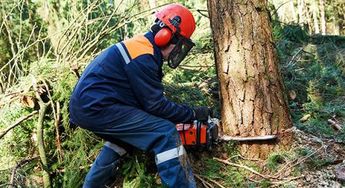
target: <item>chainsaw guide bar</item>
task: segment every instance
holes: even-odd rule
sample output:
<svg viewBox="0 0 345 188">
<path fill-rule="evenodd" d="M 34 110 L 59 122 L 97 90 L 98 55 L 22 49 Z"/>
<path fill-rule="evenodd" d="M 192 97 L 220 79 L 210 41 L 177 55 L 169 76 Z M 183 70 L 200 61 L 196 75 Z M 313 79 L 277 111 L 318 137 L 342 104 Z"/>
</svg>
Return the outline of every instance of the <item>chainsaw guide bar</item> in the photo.
<svg viewBox="0 0 345 188">
<path fill-rule="evenodd" d="M 236 137 L 224 135 L 218 138 L 218 139 L 222 141 L 241 141 L 239 142 L 244 141 L 260 141 L 273 140 L 277 138 L 279 136 L 275 135 L 269 135 L 261 136 L 245 137 Z"/>
</svg>

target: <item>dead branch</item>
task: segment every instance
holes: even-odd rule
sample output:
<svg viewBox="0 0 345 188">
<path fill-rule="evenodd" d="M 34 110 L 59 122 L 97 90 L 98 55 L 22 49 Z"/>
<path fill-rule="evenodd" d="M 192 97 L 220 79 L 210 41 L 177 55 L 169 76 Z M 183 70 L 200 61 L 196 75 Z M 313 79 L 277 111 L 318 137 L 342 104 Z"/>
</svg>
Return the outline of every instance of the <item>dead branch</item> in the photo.
<svg viewBox="0 0 345 188">
<path fill-rule="evenodd" d="M 201 183 L 205 186 L 203 187 L 210 188 L 214 188 L 214 186 L 213 186 L 205 180 L 198 175 L 199 174 L 194 174 L 195 177 L 201 181 Z"/>
<path fill-rule="evenodd" d="M 201 175 L 198 176 L 205 178 L 209 181 L 215 184 L 221 188 L 226 188 L 218 182 L 214 180 L 211 179 L 211 178 Z"/>
<path fill-rule="evenodd" d="M 328 119 L 328 123 L 330 123 L 335 129 L 339 131 L 340 130 L 342 130 L 342 126 L 338 123 L 335 121 L 331 119 Z"/>
<path fill-rule="evenodd" d="M 269 175 L 264 175 L 251 168 L 250 167 L 238 164 L 229 162 L 228 160 L 225 160 L 214 157 L 213 159 L 228 165 L 234 166 L 236 167 L 245 169 L 265 179 L 268 179 L 275 178 L 273 179 L 277 178 Z"/>
<path fill-rule="evenodd" d="M 29 163 L 30 162 L 39 158 L 40 157 L 36 156 L 34 157 L 22 160 L 19 162 L 16 163 L 18 164 L 14 167 L 13 167 L 10 180 L 9 187 L 11 188 L 15 188 L 16 186 L 15 187 L 15 182 L 14 182 L 17 169 L 22 167 Z"/>
<path fill-rule="evenodd" d="M 16 122 L 14 123 L 4 131 L 1 133 L 0 138 L 1 139 L 5 135 L 11 130 L 17 126 L 24 121 L 31 118 L 34 115 L 38 113 L 38 111 L 35 111 L 31 112 L 31 113 L 16 120 Z"/>
</svg>

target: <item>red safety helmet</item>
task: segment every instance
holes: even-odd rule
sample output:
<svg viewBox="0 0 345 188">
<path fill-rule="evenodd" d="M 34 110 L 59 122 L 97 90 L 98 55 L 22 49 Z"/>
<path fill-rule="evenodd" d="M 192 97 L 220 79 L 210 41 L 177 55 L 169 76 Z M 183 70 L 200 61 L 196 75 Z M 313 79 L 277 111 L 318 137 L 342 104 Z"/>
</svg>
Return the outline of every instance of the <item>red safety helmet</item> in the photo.
<svg viewBox="0 0 345 188">
<path fill-rule="evenodd" d="M 187 8 L 179 4 L 171 4 L 164 7 L 154 15 L 167 26 L 171 30 L 173 34 L 177 32 L 184 37 L 189 39 L 193 33 L 194 32 L 196 23 L 192 14 Z M 180 20 L 175 20 L 178 19 L 178 16 Z"/>
<path fill-rule="evenodd" d="M 156 34 L 154 40 L 159 47 L 163 47 L 167 45 L 174 39 L 176 39 L 173 43 L 177 45 L 170 54 L 168 60 L 168 65 L 173 68 L 176 68 L 181 62 L 194 45 L 190 38 L 194 31 L 196 26 L 195 20 L 191 12 L 185 7 L 179 4 L 171 4 L 164 7 L 159 11 L 155 15 L 159 21 L 157 23 L 161 28 Z"/>
</svg>

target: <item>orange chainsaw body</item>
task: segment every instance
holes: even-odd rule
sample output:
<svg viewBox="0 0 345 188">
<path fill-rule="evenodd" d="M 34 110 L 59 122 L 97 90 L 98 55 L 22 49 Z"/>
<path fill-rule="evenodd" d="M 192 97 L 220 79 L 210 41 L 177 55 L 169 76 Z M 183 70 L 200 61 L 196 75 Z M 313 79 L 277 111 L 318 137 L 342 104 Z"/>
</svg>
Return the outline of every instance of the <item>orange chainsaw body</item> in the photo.
<svg viewBox="0 0 345 188">
<path fill-rule="evenodd" d="M 215 118 L 209 118 L 208 121 L 203 122 L 199 121 L 195 121 L 191 123 L 187 124 L 177 124 L 176 127 L 177 130 L 181 139 L 183 145 L 190 148 L 206 148 L 207 150 L 211 150 L 213 145 L 217 143 L 218 139 L 218 130 L 219 120 Z"/>
<path fill-rule="evenodd" d="M 207 144 L 207 125 L 203 124 L 202 124 L 198 127 L 201 127 L 198 129 L 196 125 L 192 124 L 177 124 L 176 126 L 178 131 L 183 145 L 188 145 Z M 199 130 L 199 135 L 198 133 Z M 199 139 L 199 144 L 198 142 Z"/>
</svg>

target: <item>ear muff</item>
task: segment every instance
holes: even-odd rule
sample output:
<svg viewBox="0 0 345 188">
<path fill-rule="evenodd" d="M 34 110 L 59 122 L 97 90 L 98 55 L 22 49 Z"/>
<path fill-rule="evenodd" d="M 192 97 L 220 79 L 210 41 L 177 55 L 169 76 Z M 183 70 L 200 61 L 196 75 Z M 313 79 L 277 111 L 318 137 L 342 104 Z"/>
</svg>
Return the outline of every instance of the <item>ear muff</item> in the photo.
<svg viewBox="0 0 345 188">
<path fill-rule="evenodd" d="M 162 47 L 166 46 L 170 41 L 173 35 L 171 30 L 168 28 L 163 28 L 159 30 L 156 34 L 154 38 L 154 41 L 157 46 Z"/>
</svg>

